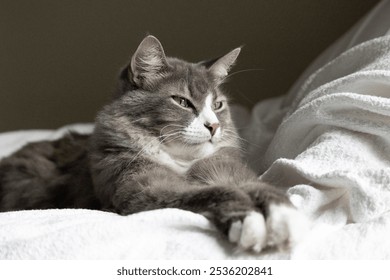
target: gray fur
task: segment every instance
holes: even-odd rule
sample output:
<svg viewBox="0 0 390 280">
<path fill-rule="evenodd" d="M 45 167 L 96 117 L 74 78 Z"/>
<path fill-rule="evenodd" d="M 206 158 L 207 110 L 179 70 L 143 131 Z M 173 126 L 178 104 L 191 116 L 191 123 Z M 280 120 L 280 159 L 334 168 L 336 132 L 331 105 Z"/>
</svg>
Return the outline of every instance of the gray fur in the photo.
<svg viewBox="0 0 390 280">
<path fill-rule="evenodd" d="M 248 211 L 260 211 L 267 216 L 269 203 L 290 203 L 285 195 L 274 188 L 258 181 L 254 172 L 248 169 L 241 156 L 237 134 L 231 119 L 227 99 L 221 90 L 221 85 L 241 49 L 236 49 L 218 59 L 208 62 L 190 63 L 174 58 L 166 57 L 159 41 L 154 36 L 147 36 L 139 46 L 128 65 L 121 72 L 116 98 L 98 113 L 94 132 L 90 136 L 71 133 L 58 141 L 33 143 L 1 161 L 0 166 L 0 211 L 27 209 L 62 208 L 69 207 L 103 209 L 125 215 L 147 210 L 171 207 L 193 211 L 207 216 L 225 233 L 232 222 L 245 216 Z M 209 94 L 213 96 L 213 102 L 222 101 L 222 109 L 213 110 L 219 121 L 221 137 L 202 143 L 191 143 L 184 136 L 183 130 L 200 115 Z M 173 96 L 191 100 L 190 107 L 182 107 Z"/>
</svg>

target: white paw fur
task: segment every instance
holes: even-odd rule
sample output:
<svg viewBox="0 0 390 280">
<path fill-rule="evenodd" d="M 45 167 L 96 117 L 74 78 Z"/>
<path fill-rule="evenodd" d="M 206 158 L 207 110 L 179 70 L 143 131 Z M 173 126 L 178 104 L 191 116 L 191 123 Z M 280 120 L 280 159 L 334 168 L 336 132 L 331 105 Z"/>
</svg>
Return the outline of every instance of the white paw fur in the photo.
<svg viewBox="0 0 390 280">
<path fill-rule="evenodd" d="M 238 243 L 239 247 L 246 250 L 252 250 L 256 252 L 260 252 L 266 244 L 266 239 L 267 235 L 266 226 L 264 218 L 262 214 L 254 211 L 252 211 L 244 218 L 243 222 L 239 221 L 234 222 L 231 226 L 229 232 L 228 236 L 230 241 L 234 243 Z"/>
<path fill-rule="evenodd" d="M 263 214 L 256 212 L 250 212 L 242 221 L 237 221 L 231 224 L 228 236 L 230 241 L 238 244 L 239 247 L 246 250 L 252 250 L 258 253 L 265 247 L 276 247 L 279 249 L 286 249 L 294 246 L 302 239 L 309 229 L 309 221 L 304 215 L 291 206 L 280 204 L 281 205 L 274 204 L 270 206 L 270 211 L 268 219 L 265 222 Z"/>
</svg>

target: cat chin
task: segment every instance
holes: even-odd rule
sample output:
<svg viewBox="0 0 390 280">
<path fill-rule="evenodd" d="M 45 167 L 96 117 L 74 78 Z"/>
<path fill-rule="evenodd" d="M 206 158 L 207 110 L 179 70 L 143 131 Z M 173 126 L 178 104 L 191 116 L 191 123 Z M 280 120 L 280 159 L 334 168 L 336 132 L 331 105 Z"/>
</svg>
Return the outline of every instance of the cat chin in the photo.
<svg viewBox="0 0 390 280">
<path fill-rule="evenodd" d="M 199 157 L 203 158 L 212 155 L 216 150 L 216 146 L 210 141 L 208 141 L 200 145 L 199 153 Z"/>
</svg>

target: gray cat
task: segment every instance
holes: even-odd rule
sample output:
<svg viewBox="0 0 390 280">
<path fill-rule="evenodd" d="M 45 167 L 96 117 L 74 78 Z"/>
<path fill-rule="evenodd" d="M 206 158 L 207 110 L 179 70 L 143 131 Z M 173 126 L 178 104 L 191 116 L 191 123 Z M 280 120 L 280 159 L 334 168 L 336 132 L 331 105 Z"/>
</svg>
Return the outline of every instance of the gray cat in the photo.
<svg viewBox="0 0 390 280">
<path fill-rule="evenodd" d="M 0 211 L 27 209 L 70 208 L 86 208 L 113 211 L 123 215 L 161 208 L 178 208 L 202 214 L 211 220 L 220 231 L 228 236 L 230 241 L 236 243 L 242 248 L 259 252 L 266 246 L 285 247 L 295 243 L 305 230 L 305 218 L 295 210 L 284 193 L 273 187 L 257 180 L 256 174 L 248 168 L 242 159 L 236 130 L 231 119 L 227 99 L 220 88 L 240 52 L 238 48 L 217 59 L 198 63 L 189 63 L 179 59 L 166 57 L 159 41 L 154 36 L 147 36 L 141 43 L 127 66 L 121 72 L 116 98 L 98 113 L 94 131 L 91 136 L 72 133 L 58 140 L 30 143 L 12 155 L 2 160 L 0 164 Z"/>
</svg>

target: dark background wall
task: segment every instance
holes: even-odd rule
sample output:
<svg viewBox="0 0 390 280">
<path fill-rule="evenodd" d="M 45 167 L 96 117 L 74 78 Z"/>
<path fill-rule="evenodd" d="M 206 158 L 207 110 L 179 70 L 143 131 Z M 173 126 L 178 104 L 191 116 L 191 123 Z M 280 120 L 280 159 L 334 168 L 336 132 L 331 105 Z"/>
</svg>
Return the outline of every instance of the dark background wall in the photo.
<svg viewBox="0 0 390 280">
<path fill-rule="evenodd" d="M 243 72 L 232 77 L 229 90 L 235 101 L 250 107 L 261 99 L 284 94 L 312 59 L 343 33 L 375 4 L 377 0 L 358 1 L 354 0 L 194 0 L 140 0 L 136 1 L 114 0 L 63 0 L 0 0 L 0 131 L 36 128 L 55 128 L 68 123 L 92 121 L 96 112 L 109 98 L 114 86 L 118 70 L 129 58 L 142 38 L 149 32 L 161 40 L 167 54 L 195 62 L 220 55 L 237 46 L 245 46 L 234 71 L 260 67 L 261 71 Z"/>
</svg>

